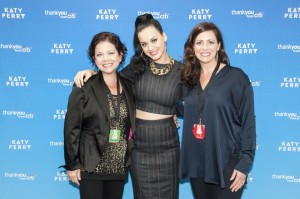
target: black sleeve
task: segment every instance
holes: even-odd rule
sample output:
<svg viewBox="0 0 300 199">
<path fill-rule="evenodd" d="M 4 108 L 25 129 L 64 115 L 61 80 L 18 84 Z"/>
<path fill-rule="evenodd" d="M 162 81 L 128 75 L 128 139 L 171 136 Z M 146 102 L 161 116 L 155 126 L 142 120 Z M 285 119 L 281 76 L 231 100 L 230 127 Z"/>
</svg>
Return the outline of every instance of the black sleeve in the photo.
<svg viewBox="0 0 300 199">
<path fill-rule="evenodd" d="M 68 170 L 75 170 L 81 168 L 80 162 L 79 159 L 79 144 L 82 122 L 83 112 L 84 94 L 82 89 L 75 86 L 74 86 L 71 93 L 69 97 L 67 111 L 65 119 L 64 128 L 64 148 L 65 164 L 63 167 Z"/>
<path fill-rule="evenodd" d="M 128 65 L 122 69 L 119 74 L 123 77 L 129 80 L 132 84 L 134 83 L 134 79 L 135 75 L 133 71 L 131 70 L 129 65 Z"/>
<path fill-rule="evenodd" d="M 185 97 L 187 94 L 190 88 L 189 86 L 182 82 L 181 89 L 181 93 L 180 98 L 177 104 L 176 113 L 177 116 L 183 118 L 184 112 L 184 101 Z"/>
<path fill-rule="evenodd" d="M 253 88 L 250 82 L 244 88 L 239 110 L 238 110 L 240 117 L 240 121 L 242 126 L 241 139 L 241 146 L 240 161 L 236 167 L 236 169 L 243 173 L 247 174 L 248 173 L 253 162 L 256 148 L 256 125 L 255 118 L 254 103 L 254 99 Z"/>
</svg>

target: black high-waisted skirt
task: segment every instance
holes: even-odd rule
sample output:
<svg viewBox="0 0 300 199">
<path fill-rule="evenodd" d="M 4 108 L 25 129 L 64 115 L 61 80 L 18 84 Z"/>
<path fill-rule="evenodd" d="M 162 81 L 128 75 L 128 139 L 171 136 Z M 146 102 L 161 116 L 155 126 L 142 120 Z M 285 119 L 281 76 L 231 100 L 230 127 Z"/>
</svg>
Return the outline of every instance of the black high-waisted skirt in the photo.
<svg viewBox="0 0 300 199">
<path fill-rule="evenodd" d="M 132 158 L 131 167 L 130 167 L 135 199 L 177 199 L 179 191 L 178 171 L 179 165 L 179 152 L 180 148 L 179 143 L 178 132 L 172 117 L 167 119 L 157 120 L 146 120 L 136 119 L 136 133 L 134 138 L 135 146 L 131 158 Z"/>
</svg>

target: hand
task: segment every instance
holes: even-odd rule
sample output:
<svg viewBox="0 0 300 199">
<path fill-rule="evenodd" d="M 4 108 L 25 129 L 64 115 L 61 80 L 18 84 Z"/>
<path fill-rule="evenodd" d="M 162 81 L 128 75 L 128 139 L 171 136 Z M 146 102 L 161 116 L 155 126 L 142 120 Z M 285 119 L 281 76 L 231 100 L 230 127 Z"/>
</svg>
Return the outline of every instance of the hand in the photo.
<svg viewBox="0 0 300 199">
<path fill-rule="evenodd" d="M 173 118 L 175 124 L 178 129 L 180 126 L 180 122 L 179 124 L 178 119 L 176 115 L 174 115 Z"/>
<path fill-rule="evenodd" d="M 84 84 L 92 75 L 96 74 L 96 72 L 92 70 L 84 70 L 77 72 L 77 73 L 74 78 L 74 83 L 75 83 L 77 87 L 81 88 Z"/>
<path fill-rule="evenodd" d="M 78 186 L 80 185 L 79 181 L 81 180 L 80 169 L 76 169 L 78 170 L 70 171 L 68 169 L 67 173 L 69 180 L 73 183 L 77 184 Z"/>
<path fill-rule="evenodd" d="M 236 192 L 243 187 L 246 181 L 246 175 L 244 173 L 240 172 L 239 171 L 234 169 L 233 173 L 230 179 L 231 181 L 234 180 L 230 187 L 230 188 L 232 192 Z"/>
</svg>

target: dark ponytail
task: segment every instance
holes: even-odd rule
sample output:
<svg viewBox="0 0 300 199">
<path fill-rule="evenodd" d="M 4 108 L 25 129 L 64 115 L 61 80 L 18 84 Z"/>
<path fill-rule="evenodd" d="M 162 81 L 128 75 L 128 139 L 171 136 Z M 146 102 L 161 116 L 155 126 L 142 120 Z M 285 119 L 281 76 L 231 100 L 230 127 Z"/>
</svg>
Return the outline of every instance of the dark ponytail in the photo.
<svg viewBox="0 0 300 199">
<path fill-rule="evenodd" d="M 161 25 L 160 22 L 153 18 L 154 17 L 150 14 L 144 14 L 137 17 L 135 23 L 134 43 L 135 54 L 131 57 L 129 68 L 136 74 L 140 74 L 144 72 L 150 61 L 148 57 L 144 54 L 138 38 L 138 33 L 142 31 L 144 29 L 150 26 L 152 26 L 156 28 L 161 34 L 163 34 L 163 30 Z"/>
</svg>

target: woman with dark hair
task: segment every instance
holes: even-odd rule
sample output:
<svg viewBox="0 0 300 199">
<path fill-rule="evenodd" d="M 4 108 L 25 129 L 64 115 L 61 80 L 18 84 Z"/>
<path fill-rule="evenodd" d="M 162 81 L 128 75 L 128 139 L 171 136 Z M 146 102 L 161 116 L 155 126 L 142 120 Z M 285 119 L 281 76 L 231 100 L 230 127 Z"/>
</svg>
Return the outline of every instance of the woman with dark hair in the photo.
<svg viewBox="0 0 300 199">
<path fill-rule="evenodd" d="M 254 108 L 253 89 L 248 77 L 240 68 L 230 66 L 228 57 L 224 49 L 224 44 L 220 30 L 214 23 L 204 22 L 195 26 L 188 37 L 184 47 L 184 56 L 185 66 L 182 72 L 182 78 L 190 88 L 184 99 L 184 117 L 179 178 L 190 178 L 191 186 L 195 199 L 240 199 L 242 194 L 247 175 L 253 162 L 256 146 L 256 130 Z"/>
<path fill-rule="evenodd" d="M 150 14 L 144 14 L 136 18 L 134 40 L 135 53 L 131 59 L 130 65 L 126 67 L 119 73 L 124 77 L 130 80 L 133 84 L 136 102 L 136 132 L 134 132 L 134 140 L 135 144 L 132 156 L 131 173 L 135 198 L 152 199 L 174 199 L 178 198 L 179 188 L 178 174 L 179 164 L 179 140 L 177 128 L 172 117 L 176 114 L 177 103 L 182 94 L 182 82 L 180 78 L 180 71 L 183 67 L 183 64 L 173 59 L 167 52 L 167 37 L 160 23 Z M 85 80 L 89 78 L 94 72 L 87 70 L 78 73 L 75 78 L 75 82 L 77 86 L 81 86 Z"/>
<path fill-rule="evenodd" d="M 135 116 L 135 109 L 134 98 L 131 83 L 117 73 L 117 68 L 124 62 L 127 51 L 126 47 L 114 33 L 106 32 L 102 32 L 95 35 L 90 44 L 88 54 L 93 65 L 97 67 L 99 71 L 96 75 L 90 78 L 82 88 L 74 86 L 69 97 L 67 112 L 65 119 L 64 130 L 64 145 L 65 163 L 64 167 L 71 182 L 79 185 L 80 195 L 80 199 L 121 199 L 123 194 L 124 185 L 128 175 L 128 168 L 130 164 L 130 156 L 133 146 L 132 139 L 130 139 L 130 127 L 134 130 Z"/>
</svg>

